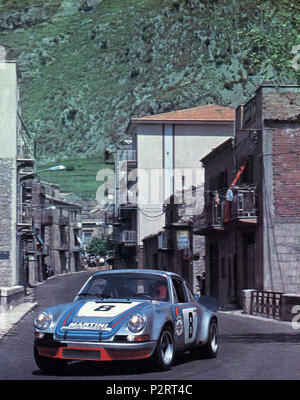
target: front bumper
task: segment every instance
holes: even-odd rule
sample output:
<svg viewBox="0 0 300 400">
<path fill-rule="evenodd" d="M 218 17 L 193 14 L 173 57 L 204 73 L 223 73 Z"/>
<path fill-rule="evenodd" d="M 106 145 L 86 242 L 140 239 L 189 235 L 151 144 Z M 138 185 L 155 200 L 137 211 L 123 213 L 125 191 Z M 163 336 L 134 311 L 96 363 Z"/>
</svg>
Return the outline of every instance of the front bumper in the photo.
<svg viewBox="0 0 300 400">
<path fill-rule="evenodd" d="M 145 359 L 151 357 L 156 347 L 157 341 L 150 341 L 138 343 L 127 343 L 101 342 L 97 343 L 61 341 L 60 342 L 54 341 L 35 340 L 34 345 L 38 352 L 39 356 L 57 359 L 70 360 L 103 361 L 132 360 Z"/>
</svg>

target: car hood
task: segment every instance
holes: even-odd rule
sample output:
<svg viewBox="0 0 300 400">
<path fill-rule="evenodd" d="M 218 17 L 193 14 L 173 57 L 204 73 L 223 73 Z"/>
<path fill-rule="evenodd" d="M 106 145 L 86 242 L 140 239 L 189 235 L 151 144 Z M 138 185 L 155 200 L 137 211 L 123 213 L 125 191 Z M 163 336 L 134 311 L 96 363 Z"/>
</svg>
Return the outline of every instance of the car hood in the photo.
<svg viewBox="0 0 300 400">
<path fill-rule="evenodd" d="M 55 337 L 60 340 L 89 340 L 93 341 L 108 340 L 126 323 L 132 314 L 136 312 L 145 312 L 153 307 L 152 302 L 147 300 L 135 300 L 117 300 L 101 301 L 97 300 L 79 301 L 67 306 L 57 325 L 55 333 Z"/>
</svg>

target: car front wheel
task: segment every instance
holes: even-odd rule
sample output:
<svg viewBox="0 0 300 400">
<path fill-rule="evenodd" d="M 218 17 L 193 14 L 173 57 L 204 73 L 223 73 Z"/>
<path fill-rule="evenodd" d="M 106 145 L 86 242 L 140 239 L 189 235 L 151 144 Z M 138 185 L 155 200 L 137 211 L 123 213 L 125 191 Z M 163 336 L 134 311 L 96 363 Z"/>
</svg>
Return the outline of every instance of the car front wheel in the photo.
<svg viewBox="0 0 300 400">
<path fill-rule="evenodd" d="M 61 371 L 62 369 L 66 367 L 67 363 L 67 361 L 40 356 L 36 347 L 34 347 L 34 358 L 37 365 L 42 371 L 49 373 L 53 373 Z"/>
<path fill-rule="evenodd" d="M 164 370 L 171 368 L 174 358 L 174 344 L 173 335 L 172 331 L 168 328 L 164 328 L 159 338 L 156 349 L 154 354 L 154 358 L 157 365 L 159 369 Z"/>
</svg>

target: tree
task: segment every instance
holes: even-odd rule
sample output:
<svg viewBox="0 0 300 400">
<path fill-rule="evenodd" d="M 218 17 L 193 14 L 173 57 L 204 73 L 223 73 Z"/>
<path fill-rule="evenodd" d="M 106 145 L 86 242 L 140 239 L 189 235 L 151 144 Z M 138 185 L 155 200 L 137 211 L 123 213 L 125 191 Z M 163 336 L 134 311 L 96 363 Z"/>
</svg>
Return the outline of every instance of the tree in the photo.
<svg viewBox="0 0 300 400">
<path fill-rule="evenodd" d="M 104 238 L 98 237 L 94 237 L 96 238 L 93 238 L 88 247 L 88 249 L 87 249 L 90 254 L 92 254 L 103 257 L 108 254 L 108 240 Z"/>
</svg>

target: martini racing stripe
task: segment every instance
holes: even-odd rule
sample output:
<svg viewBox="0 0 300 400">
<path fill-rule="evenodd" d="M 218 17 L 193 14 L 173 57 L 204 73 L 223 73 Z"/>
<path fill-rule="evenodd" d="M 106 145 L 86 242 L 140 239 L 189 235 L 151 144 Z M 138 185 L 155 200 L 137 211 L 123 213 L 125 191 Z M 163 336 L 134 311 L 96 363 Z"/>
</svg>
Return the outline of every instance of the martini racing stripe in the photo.
<svg viewBox="0 0 300 400">
<path fill-rule="evenodd" d="M 62 340 L 88 340 L 92 341 L 107 340 L 114 336 L 117 331 L 121 326 L 123 322 L 127 320 L 131 314 L 149 304 L 148 302 L 140 303 L 129 310 L 125 311 L 108 323 L 104 324 L 107 326 L 103 330 L 99 329 L 92 329 L 89 327 L 85 328 L 84 322 L 83 324 L 77 323 L 80 328 L 76 329 L 76 324 L 76 323 L 73 323 L 73 318 L 77 316 L 80 309 L 87 301 L 84 301 L 74 307 L 65 314 L 61 319 L 57 326 L 55 333 L 55 338 Z M 68 329 L 68 325 L 72 324 L 72 329 Z M 74 330 L 73 324 L 75 328 Z"/>
</svg>

